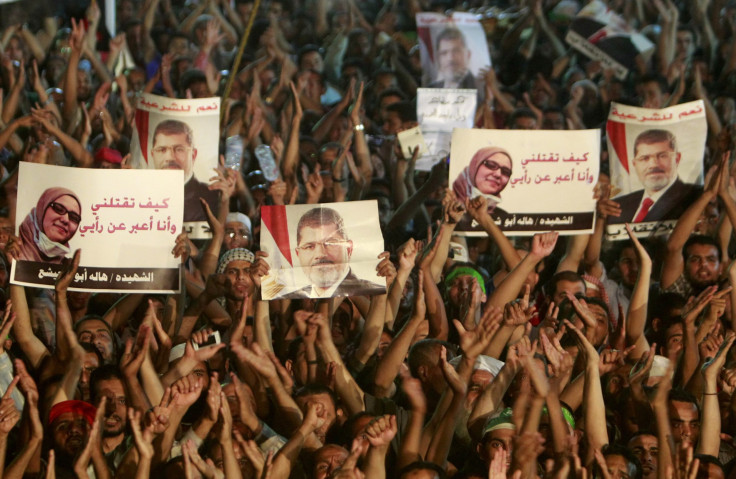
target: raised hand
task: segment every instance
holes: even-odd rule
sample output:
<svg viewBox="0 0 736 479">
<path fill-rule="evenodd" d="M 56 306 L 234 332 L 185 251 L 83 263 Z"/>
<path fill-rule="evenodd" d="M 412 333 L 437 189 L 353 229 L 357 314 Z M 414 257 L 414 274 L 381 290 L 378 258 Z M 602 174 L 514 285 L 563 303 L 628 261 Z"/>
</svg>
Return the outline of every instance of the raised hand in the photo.
<svg viewBox="0 0 736 479">
<path fill-rule="evenodd" d="M 559 235 L 557 232 L 549 232 L 545 233 L 538 233 L 533 236 L 531 252 L 529 254 L 540 260 L 550 255 L 554 249 Z"/>
<path fill-rule="evenodd" d="M 632 368 L 629 374 L 629 383 L 633 393 L 636 394 L 644 392 L 643 386 L 648 378 L 651 371 L 655 355 L 656 355 L 656 343 L 651 346 L 649 350 L 644 352 L 642 355 Z"/>
<path fill-rule="evenodd" d="M 172 393 L 172 407 L 185 411 L 193 404 L 195 403 L 201 394 L 202 390 L 201 380 L 199 378 L 195 379 L 185 376 L 176 381 L 171 387 Z"/>
<path fill-rule="evenodd" d="M 361 82 L 359 88 L 357 96 L 354 103 L 350 108 L 349 115 L 353 126 L 361 124 L 360 111 L 362 106 L 363 96 L 364 84 L 365 83 Z"/>
<path fill-rule="evenodd" d="M 437 254 L 441 241 L 443 234 L 444 236 L 444 231 L 441 227 L 437 232 L 434 238 L 427 241 L 434 241 L 434 244 L 429 243 L 419 265 L 421 269 L 425 269 L 430 267 L 433 261 Z"/>
<path fill-rule="evenodd" d="M 467 386 L 466 382 L 462 380 L 455 369 L 447 360 L 447 353 L 446 349 L 443 345 L 440 350 L 440 356 L 439 363 L 443 376 L 448 384 L 455 394 L 464 396 L 467 390 Z"/>
<path fill-rule="evenodd" d="M 205 479 L 224 479 L 224 473 L 216 468 L 214 462 L 209 457 L 205 460 L 201 457 L 197 449 L 192 440 L 187 440 L 182 447 L 182 452 L 185 462 L 185 473 L 187 473 L 187 479 L 190 477 L 195 477 L 192 470 L 192 467 L 196 468 Z"/>
<path fill-rule="evenodd" d="M 416 257 L 418 252 L 417 243 L 412 237 L 407 242 L 400 246 L 397 253 L 399 262 L 399 270 L 410 271 L 414 266 Z"/>
<path fill-rule="evenodd" d="M 151 336 L 150 334 L 151 330 L 150 326 L 145 325 L 141 325 L 138 331 L 135 341 L 130 338 L 126 341 L 125 349 L 120 362 L 120 369 L 124 376 L 128 378 L 136 378 L 148 350 Z"/>
<path fill-rule="evenodd" d="M 386 287 L 389 288 L 393 282 L 397 275 L 396 269 L 390 259 L 390 252 L 384 252 L 379 254 L 377 258 L 381 260 L 376 268 L 378 276 L 385 278 L 386 282 Z"/>
<path fill-rule="evenodd" d="M 465 206 L 459 201 L 457 199 L 454 193 L 451 189 L 448 189 L 442 202 L 443 208 L 443 214 L 444 222 L 448 224 L 457 224 L 462 218 L 465 213 Z"/>
<path fill-rule="evenodd" d="M 402 368 L 399 374 L 401 378 L 401 387 L 407 398 L 411 406 L 412 411 L 418 412 L 423 414 L 427 412 L 427 401 L 420 380 L 412 376 L 407 368 Z"/>
<path fill-rule="evenodd" d="M 81 250 L 79 249 L 74 252 L 74 256 L 71 260 L 65 259 L 62 264 L 62 268 L 56 280 L 55 287 L 57 294 L 65 294 L 74 279 L 81 257 Z"/>
<path fill-rule="evenodd" d="M 154 431 L 154 427 L 152 423 L 142 428 L 142 422 L 143 413 L 132 408 L 128 408 L 127 412 L 128 416 L 128 422 L 133 433 L 136 448 L 141 456 L 151 461 L 154 453 L 154 449 L 152 443 Z"/>
<path fill-rule="evenodd" d="M 586 359 L 588 365 L 592 365 L 599 366 L 600 357 L 596 349 L 586 337 L 584 333 L 572 323 L 568 320 L 564 320 L 565 325 L 567 326 L 568 330 L 572 332 L 578 344 L 578 348 Z"/>
<path fill-rule="evenodd" d="M 262 278 L 268 275 L 270 270 L 270 267 L 264 258 L 268 257 L 268 253 L 264 251 L 257 251 L 255 254 L 255 259 L 254 261 L 248 270 L 248 273 L 252 282 L 257 288 L 261 287 Z"/>
<path fill-rule="evenodd" d="M 706 384 L 710 384 L 715 385 L 718 377 L 725 364 L 727 354 L 736 338 L 736 333 L 729 330 L 715 357 L 705 363 L 702 368 L 702 373 L 706 381 Z"/>
<path fill-rule="evenodd" d="M 0 356 L 5 352 L 5 346 L 6 338 L 8 338 L 11 330 L 16 318 L 16 314 L 12 310 L 12 301 L 7 299 L 3 318 L 0 324 Z"/>
<path fill-rule="evenodd" d="M 147 426 L 151 427 L 154 434 L 159 434 L 165 431 L 169 424 L 169 420 L 176 401 L 178 398 L 178 389 L 174 390 L 168 387 L 165 389 L 160 403 L 147 413 L 145 418 Z"/>
<path fill-rule="evenodd" d="M 495 307 L 489 306 L 484 313 L 476 329 L 469 331 L 457 320 L 452 321 L 458 331 L 459 337 L 459 342 L 464 356 L 474 360 L 487 348 L 500 325 L 502 317 L 502 313 L 500 309 Z"/>
<path fill-rule="evenodd" d="M 369 443 L 373 447 L 380 447 L 387 448 L 397 433 L 398 429 L 395 415 L 385 415 L 376 418 L 371 421 L 366 428 L 365 433 Z"/>
<path fill-rule="evenodd" d="M 86 445 L 77 458 L 74 464 L 74 470 L 80 477 L 87 477 L 86 471 L 93 453 L 93 449 L 99 448 L 101 453 L 101 441 L 102 421 L 104 417 L 106 408 L 107 397 L 103 396 L 97 407 L 95 418 L 89 433 Z"/>
<path fill-rule="evenodd" d="M 481 220 L 486 217 L 490 217 L 488 210 L 488 206 L 486 197 L 481 196 L 471 199 L 466 199 L 465 208 L 468 213 L 476 222 L 481 223 Z"/>
<path fill-rule="evenodd" d="M 16 409 L 14 401 L 10 396 L 19 378 L 16 376 L 8 388 L 0 401 L 0 436 L 7 436 L 19 420 L 21 416 L 20 412 Z"/>
<path fill-rule="evenodd" d="M 245 348 L 236 353 L 241 360 L 247 363 L 259 374 L 266 378 L 278 378 L 278 373 L 276 368 L 271 360 L 268 356 L 257 343 L 252 343 L 251 349 Z"/>
<path fill-rule="evenodd" d="M 320 165 L 316 163 L 314 170 L 308 175 L 304 171 L 304 183 L 307 193 L 308 203 L 317 203 L 319 200 L 325 187 L 320 171 Z"/>
</svg>

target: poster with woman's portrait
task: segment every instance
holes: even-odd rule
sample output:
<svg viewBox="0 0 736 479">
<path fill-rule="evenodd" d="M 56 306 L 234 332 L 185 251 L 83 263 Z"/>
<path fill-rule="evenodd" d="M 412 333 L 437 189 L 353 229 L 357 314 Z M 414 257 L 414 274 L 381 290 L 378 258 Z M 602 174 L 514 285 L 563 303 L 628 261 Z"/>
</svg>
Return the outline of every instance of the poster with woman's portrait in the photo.
<svg viewBox="0 0 736 479">
<path fill-rule="evenodd" d="M 155 171 L 71 168 L 22 162 L 19 169 L 16 226 L 16 236 L 8 246 L 14 260 L 11 271 L 11 283 L 44 288 L 53 288 L 63 263 L 69 260 L 78 248 L 82 251 L 80 264 L 70 290 L 116 292 L 139 291 L 169 293 L 179 290 L 179 262 L 171 254 L 177 236 L 182 232 L 183 194 L 181 187 L 182 173 L 178 171 Z"/>
<path fill-rule="evenodd" d="M 454 129 L 452 137 L 449 171 L 449 186 L 461 202 L 481 196 L 487 200 L 489 214 L 502 230 L 512 235 L 531 235 L 538 232 L 555 230 L 563 234 L 577 234 L 593 232 L 595 204 L 592 193 L 598 180 L 600 161 L 600 130 L 578 130 L 570 131 Z M 467 213 L 456 229 L 458 233 L 470 236 L 480 236 L 486 234 Z"/>
<path fill-rule="evenodd" d="M 185 228 L 191 239 L 209 238 L 211 234 L 199 199 L 203 198 L 215 214 L 219 204 L 218 190 L 209 190 L 210 179 L 214 174 L 212 170 L 218 166 L 220 97 L 196 99 L 175 99 L 149 94 L 143 94 L 137 104 L 130 151 L 133 166 L 142 169 L 179 170 L 184 172 L 183 183 L 185 203 L 184 214 Z"/>
</svg>

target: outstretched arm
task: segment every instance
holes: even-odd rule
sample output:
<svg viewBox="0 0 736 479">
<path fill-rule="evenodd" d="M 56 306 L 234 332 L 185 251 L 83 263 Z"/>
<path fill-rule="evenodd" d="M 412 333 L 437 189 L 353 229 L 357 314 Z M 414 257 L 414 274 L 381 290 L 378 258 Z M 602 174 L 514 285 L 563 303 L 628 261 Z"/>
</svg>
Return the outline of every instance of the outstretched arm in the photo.
<svg viewBox="0 0 736 479">
<path fill-rule="evenodd" d="M 297 188 L 296 170 L 299 162 L 299 132 L 302 115 L 302 108 L 299 100 L 299 96 L 293 83 L 289 83 L 292 93 L 292 115 L 291 126 L 282 164 L 281 166 L 283 179 L 288 185 L 287 197 L 290 197 L 292 188 Z"/>
<path fill-rule="evenodd" d="M 729 331 L 718 352 L 714 358 L 706 363 L 703 367 L 702 372 L 705 383 L 705 388 L 703 392 L 702 407 L 702 415 L 701 432 L 696 451 L 699 454 L 704 454 L 718 457 L 720 446 L 721 418 L 717 387 L 718 377 L 725 364 L 727 355 L 736 337 L 735 332 Z"/>
<path fill-rule="evenodd" d="M 646 250 L 641 244 L 632 231 L 630 226 L 627 223 L 626 228 L 630 238 L 634 244 L 637 257 L 640 263 L 637 279 L 630 300 L 629 309 L 627 313 L 626 336 L 626 346 L 635 345 L 635 349 L 632 353 L 632 357 L 639 358 L 645 351 L 649 349 L 649 344 L 644 334 L 644 330 L 646 321 L 648 300 L 652 269 L 652 262 Z"/>
<path fill-rule="evenodd" d="M 711 184 L 703 193 L 683 214 L 678 220 L 667 242 L 665 256 L 660 283 L 661 288 L 665 289 L 671 286 L 683 272 L 684 268 L 684 261 L 682 249 L 691 233 L 694 229 L 701 214 L 710 202 L 715 198 L 718 185 L 719 174 L 715 174 Z"/>
<path fill-rule="evenodd" d="M 550 233 L 536 234 L 532 242 L 532 249 L 528 255 L 506 276 L 493 293 L 489 299 L 489 305 L 503 308 L 505 304 L 517 298 L 522 287 L 529 274 L 533 273 L 537 264 L 550 255 L 554 248 L 559 234 L 555 232 L 548 232 Z"/>
</svg>

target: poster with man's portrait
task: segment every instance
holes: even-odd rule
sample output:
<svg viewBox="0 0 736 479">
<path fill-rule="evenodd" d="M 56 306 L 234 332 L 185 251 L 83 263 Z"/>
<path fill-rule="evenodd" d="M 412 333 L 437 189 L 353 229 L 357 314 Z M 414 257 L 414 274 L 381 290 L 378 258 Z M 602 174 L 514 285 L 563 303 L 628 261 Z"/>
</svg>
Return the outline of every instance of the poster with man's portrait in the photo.
<svg viewBox="0 0 736 479">
<path fill-rule="evenodd" d="M 632 229 L 639 236 L 666 235 L 673 229 L 676 221 L 693 201 L 702 193 L 704 148 L 707 134 L 707 123 L 704 104 L 699 100 L 663 109 L 648 109 L 612 103 L 606 127 L 611 180 L 611 198 L 619 204 L 622 211 L 620 217 L 608 217 L 607 235 L 609 239 L 628 239 L 624 223 L 632 223 Z"/>
<path fill-rule="evenodd" d="M 205 213 L 198 198 L 203 198 L 216 215 L 218 204 L 218 191 L 209 189 L 210 178 L 214 176 L 213 170 L 218 164 L 220 97 L 198 99 L 175 99 L 149 94 L 143 94 L 136 107 L 135 124 L 131 141 L 131 158 L 133 166 L 140 169 L 179 170 L 184 172 L 184 228 L 192 239 L 210 238 Z"/>
<path fill-rule="evenodd" d="M 281 299 L 320 298 L 384 294 L 386 290 L 384 278 L 378 276 L 376 269 L 384 243 L 379 225 L 378 206 L 375 200 L 322 204 L 278 205 L 261 207 L 261 248 L 269 254 L 265 259 L 270 265 L 270 274 L 262 280 L 262 300 Z"/>
<path fill-rule="evenodd" d="M 15 244 L 9 247 L 14 259 L 11 271 L 11 283 L 43 288 L 53 288 L 63 262 L 72 258 L 75 250 L 81 249 L 81 261 L 70 290 L 114 292 L 149 292 L 170 293 L 179 291 L 179 262 L 171 253 L 178 235 L 182 232 L 183 192 L 179 185 L 183 176 L 180 171 L 155 171 L 71 168 L 22 162 L 19 169 Z"/>
<path fill-rule="evenodd" d="M 566 131 L 536 130 L 454 129 L 452 139 L 449 172 L 449 186 L 461 203 L 479 197 L 486 198 L 490 218 L 507 234 L 523 236 L 545 231 L 557 231 L 564 235 L 589 233 L 593 230 L 595 209 L 594 188 L 598 180 L 600 161 L 600 130 L 570 130 Z M 456 228 L 456 233 L 470 236 L 481 236 L 486 234 L 478 224 L 467 212 Z"/>
<path fill-rule="evenodd" d="M 419 39 L 420 54 L 423 72 L 422 79 L 422 86 L 430 88 L 474 89 L 482 90 L 483 80 L 482 70 L 491 68 L 491 61 L 485 33 L 482 26 L 474 14 L 463 12 L 454 12 L 450 17 L 437 13 L 424 12 L 416 14 L 417 32 Z"/>
</svg>

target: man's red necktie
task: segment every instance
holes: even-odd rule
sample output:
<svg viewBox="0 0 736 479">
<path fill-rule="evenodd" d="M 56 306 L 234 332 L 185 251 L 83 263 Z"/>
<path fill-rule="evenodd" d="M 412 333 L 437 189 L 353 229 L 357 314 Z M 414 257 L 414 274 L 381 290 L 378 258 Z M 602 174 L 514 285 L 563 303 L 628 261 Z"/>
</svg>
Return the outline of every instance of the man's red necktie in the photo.
<svg viewBox="0 0 736 479">
<path fill-rule="evenodd" d="M 641 208 L 639 212 L 633 221 L 635 223 L 642 222 L 648 213 L 650 209 L 654 202 L 651 198 L 645 198 L 642 204 Z"/>
</svg>

